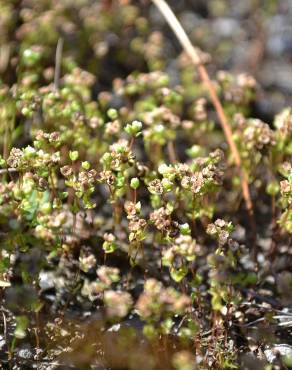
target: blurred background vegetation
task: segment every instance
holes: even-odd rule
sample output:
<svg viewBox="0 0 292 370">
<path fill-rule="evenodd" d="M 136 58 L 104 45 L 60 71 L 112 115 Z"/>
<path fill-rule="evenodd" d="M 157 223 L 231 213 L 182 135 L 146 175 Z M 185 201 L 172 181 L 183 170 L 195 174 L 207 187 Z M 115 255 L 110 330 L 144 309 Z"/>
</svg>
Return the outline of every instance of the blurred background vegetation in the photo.
<svg viewBox="0 0 292 370">
<path fill-rule="evenodd" d="M 94 94 L 111 86 L 115 77 L 123 78 L 133 71 L 144 71 L 163 68 L 173 76 L 173 84 L 179 79 L 176 55 L 182 52 L 172 33 L 155 7 L 147 0 L 136 1 L 124 0 L 71 0 L 0 0 L 1 17 L 0 22 L 0 77 L 5 82 L 11 84 L 17 81 L 17 73 L 22 67 L 19 63 L 19 53 L 30 46 L 34 46 L 41 54 L 43 70 L 38 71 L 38 81 L 52 79 L 56 45 L 59 38 L 64 37 L 64 67 L 70 69 L 74 63 L 97 76 L 93 89 Z M 219 69 L 253 73 L 262 88 L 254 108 L 256 116 L 270 122 L 275 114 L 291 102 L 292 92 L 292 76 L 290 72 L 292 53 L 292 3 L 288 0 L 247 0 L 243 1 L 231 0 L 174 0 L 169 2 L 196 46 L 211 54 L 213 61 L 212 68 L 215 72 Z"/>
</svg>

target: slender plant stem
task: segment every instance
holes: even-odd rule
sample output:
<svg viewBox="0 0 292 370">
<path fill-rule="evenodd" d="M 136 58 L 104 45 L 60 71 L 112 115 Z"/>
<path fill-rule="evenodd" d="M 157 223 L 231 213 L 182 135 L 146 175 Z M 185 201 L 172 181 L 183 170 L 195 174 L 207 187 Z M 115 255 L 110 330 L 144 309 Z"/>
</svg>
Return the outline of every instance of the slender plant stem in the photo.
<svg viewBox="0 0 292 370">
<path fill-rule="evenodd" d="M 133 146 L 135 141 L 135 137 L 134 136 L 132 137 L 131 138 L 129 145 L 129 151 L 132 151 Z"/>
<path fill-rule="evenodd" d="M 8 343 L 7 338 L 7 322 L 6 317 L 4 312 L 2 310 L 3 323 L 3 327 L 4 335 L 5 343 Z"/>
<path fill-rule="evenodd" d="M 200 77 L 207 89 L 211 100 L 214 106 L 228 144 L 234 159 L 235 164 L 238 169 L 240 175 L 241 181 L 242 192 L 248 212 L 250 216 L 252 226 L 254 229 L 253 231 L 255 234 L 254 210 L 249 188 L 247 174 L 243 169 L 240 155 L 232 136 L 232 130 L 220 101 L 213 83 L 210 78 L 208 73 L 200 58 L 198 52 L 191 42 L 182 26 L 165 0 L 152 0 L 152 1 L 160 11 L 178 39 L 181 45 L 190 58 L 192 62 L 197 68 Z"/>
<path fill-rule="evenodd" d="M 133 203 L 136 204 L 137 202 L 137 190 L 135 189 L 133 189 Z"/>
<path fill-rule="evenodd" d="M 177 162 L 177 158 L 175 149 L 174 142 L 172 141 L 168 141 L 167 146 L 168 153 L 169 157 L 171 163 L 175 163 Z"/>
</svg>

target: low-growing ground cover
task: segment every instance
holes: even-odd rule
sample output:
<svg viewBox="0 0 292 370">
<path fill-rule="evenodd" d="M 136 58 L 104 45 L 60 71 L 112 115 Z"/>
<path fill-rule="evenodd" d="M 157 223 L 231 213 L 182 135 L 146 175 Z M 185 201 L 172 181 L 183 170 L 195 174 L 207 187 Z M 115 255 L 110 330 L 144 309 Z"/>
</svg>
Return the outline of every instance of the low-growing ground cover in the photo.
<svg viewBox="0 0 292 370">
<path fill-rule="evenodd" d="M 220 115 L 208 88 L 185 52 L 181 53 L 176 40 L 170 36 L 160 12 L 148 2 L 114 1 L 0 1 L 1 21 L 0 143 L 2 148 L 0 176 L 0 280 L 1 308 L 0 357 L 4 368 L 21 369 L 175 369 L 181 370 L 242 368 L 247 369 L 286 369 L 292 366 L 291 311 L 292 155 L 292 107 L 286 106 L 268 122 L 254 114 L 260 88 L 255 78 L 247 72 L 230 72 L 216 68 L 209 54 L 195 48 L 202 67 L 209 70 L 214 89 L 232 134 L 231 139 L 222 128 Z"/>
</svg>

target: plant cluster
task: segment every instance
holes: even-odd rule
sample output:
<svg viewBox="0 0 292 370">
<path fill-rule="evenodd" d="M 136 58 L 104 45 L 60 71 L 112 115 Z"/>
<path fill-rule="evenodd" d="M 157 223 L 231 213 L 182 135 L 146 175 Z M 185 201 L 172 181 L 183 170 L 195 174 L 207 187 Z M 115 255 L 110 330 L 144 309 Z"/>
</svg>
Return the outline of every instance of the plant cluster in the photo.
<svg viewBox="0 0 292 370">
<path fill-rule="evenodd" d="M 6 352 L 11 356 L 17 345 L 31 334 L 36 318 L 49 306 L 41 288 L 41 272 L 52 271 L 65 275 L 63 283 L 54 282 L 54 289 L 59 290 L 54 308 L 65 311 L 71 301 L 102 313 L 104 329 L 135 316 L 143 325 L 142 333 L 149 341 L 164 338 L 176 338 L 179 350 L 172 353 L 172 367 L 179 370 L 234 367 L 238 365 L 238 351 L 231 326 L 238 321 L 238 308 L 245 298 L 246 288 L 255 288 L 261 276 L 254 274 L 263 254 L 269 255 L 272 261 L 279 252 L 278 247 L 290 243 L 292 230 L 292 108 L 287 108 L 277 115 L 272 125 L 250 116 L 250 108 L 256 97 L 257 84 L 253 77 L 246 74 L 233 75 L 221 70 L 214 79 L 226 113 L 232 124 L 233 136 L 252 190 L 259 236 L 271 238 L 271 247 L 265 250 L 256 245 L 255 260 L 250 260 L 251 248 L 239 177 L 233 158 L 216 119 L 204 86 L 183 55 L 178 58 L 178 81 L 174 82 L 171 75 L 164 72 L 163 37 L 160 32 L 150 32 L 148 21 L 130 1 L 117 1 L 113 7 L 110 1 L 79 1 L 73 4 L 67 1 L 41 1 L 37 4 L 32 0 L 18 6 L 16 1 L 0 1 L 3 19 L 0 23 L 1 37 L 9 52 L 7 65 L 0 68 L 7 71 L 0 84 L 1 177 L 0 190 L 0 284 L 6 306 L 15 314 L 16 326 Z M 128 76 L 108 76 L 113 86 L 103 90 L 98 79 L 110 57 L 128 68 Z M 61 64 L 62 75 L 56 85 L 55 47 L 61 36 L 66 41 Z M 22 307 L 15 297 L 22 288 L 31 289 Z M 245 238 L 238 238 L 239 228 L 246 228 Z M 10 70 L 17 66 L 17 80 Z M 260 229 L 262 214 L 267 221 Z M 10 31 L 15 30 L 15 40 L 11 40 Z"/>
</svg>

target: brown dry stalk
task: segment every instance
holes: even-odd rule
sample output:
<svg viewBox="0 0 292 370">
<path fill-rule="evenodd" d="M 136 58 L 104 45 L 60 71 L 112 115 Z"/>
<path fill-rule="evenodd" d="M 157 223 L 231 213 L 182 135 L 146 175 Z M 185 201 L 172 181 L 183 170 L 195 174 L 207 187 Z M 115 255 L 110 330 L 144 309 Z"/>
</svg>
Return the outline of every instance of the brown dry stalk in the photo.
<svg viewBox="0 0 292 370">
<path fill-rule="evenodd" d="M 64 39 L 61 37 L 60 37 L 57 44 L 55 59 L 55 67 L 54 82 L 54 86 L 55 90 L 58 90 L 59 88 L 59 84 L 61 72 L 62 56 L 64 43 Z"/>
<path fill-rule="evenodd" d="M 165 1 L 166 0 L 152 0 L 152 1 L 160 11 L 178 39 L 181 45 L 190 58 L 194 65 L 197 67 L 200 78 L 207 88 L 210 98 L 216 111 L 225 136 L 241 178 L 241 183 L 242 191 L 246 206 L 251 218 L 252 225 L 254 226 L 253 216 L 254 212 L 248 182 L 247 174 L 243 169 L 240 155 L 236 145 L 233 139 L 231 128 L 226 116 L 222 105 L 220 101 L 214 86 L 204 65 L 203 64 L 197 51 L 191 42 L 185 31 L 171 9 Z"/>
</svg>

